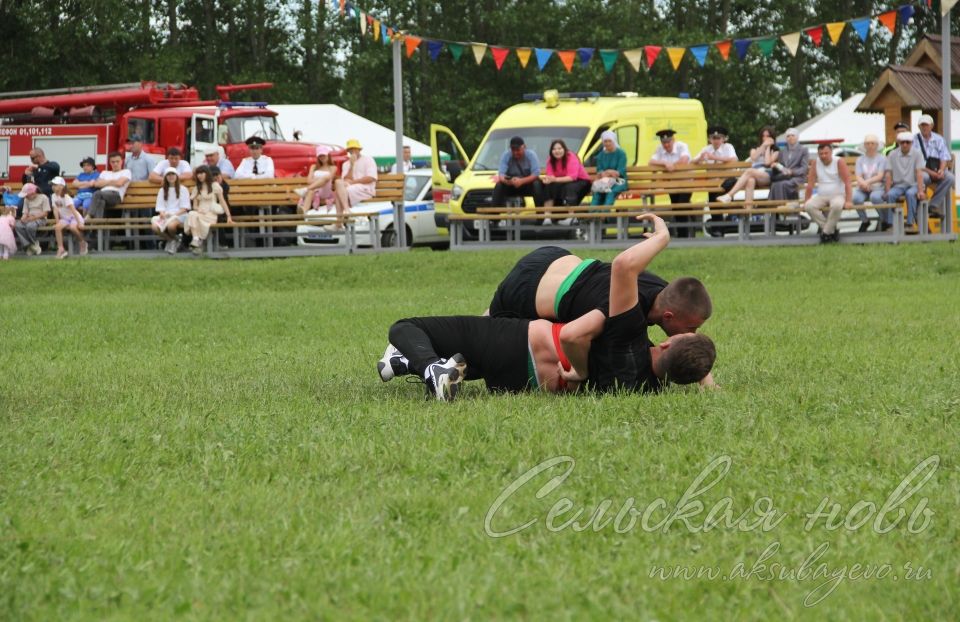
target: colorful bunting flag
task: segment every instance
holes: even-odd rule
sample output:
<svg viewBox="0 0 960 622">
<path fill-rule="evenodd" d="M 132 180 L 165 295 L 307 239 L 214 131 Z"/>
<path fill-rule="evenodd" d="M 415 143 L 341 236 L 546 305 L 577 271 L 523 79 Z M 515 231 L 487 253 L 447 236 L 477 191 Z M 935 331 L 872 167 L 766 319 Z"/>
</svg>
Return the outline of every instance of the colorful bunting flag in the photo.
<svg viewBox="0 0 960 622">
<path fill-rule="evenodd" d="M 613 68 L 619 55 L 619 51 L 617 50 L 602 49 L 599 53 L 606 72 L 609 73 Z"/>
<path fill-rule="evenodd" d="M 491 54 L 493 57 L 497 71 L 501 70 L 501 69 L 510 51 L 510 48 L 496 47 L 490 47 Z"/>
<path fill-rule="evenodd" d="M 595 50 L 594 48 L 579 48 L 577 51 L 582 67 L 588 66 L 594 54 Z"/>
<path fill-rule="evenodd" d="M 455 62 L 459 61 L 463 51 L 464 45 L 460 43 L 448 43 L 447 46 L 451 53 Z"/>
<path fill-rule="evenodd" d="M 644 47 L 645 57 L 648 69 L 652 68 L 652 66 L 656 60 L 662 48 L 661 46 L 656 46 L 648 45 Z"/>
<path fill-rule="evenodd" d="M 800 41 L 801 35 L 799 31 L 793 33 L 785 34 L 780 37 L 781 40 L 787 48 L 791 56 L 796 56 Z"/>
<path fill-rule="evenodd" d="M 804 31 L 812 40 L 817 48 L 821 45 L 823 34 L 823 25 L 807 29 Z"/>
<path fill-rule="evenodd" d="M 480 65 L 483 59 L 487 48 L 487 44 L 483 43 L 471 43 L 471 48 L 475 59 L 477 64 Z"/>
<path fill-rule="evenodd" d="M 881 14 L 878 17 L 879 21 L 892 33 L 895 33 L 896 26 L 897 12 L 896 10 L 892 10 Z"/>
<path fill-rule="evenodd" d="M 716 47 L 724 61 L 728 61 L 732 43 L 731 40 L 726 40 L 715 43 Z"/>
<path fill-rule="evenodd" d="M 956 4 L 957 0 L 941 0 L 941 14 L 944 16 L 948 14 L 955 4 Z"/>
<path fill-rule="evenodd" d="M 439 41 L 429 40 L 427 43 L 427 47 L 429 55 L 432 61 L 437 61 L 440 54 L 443 48 L 443 42 Z"/>
<path fill-rule="evenodd" d="M 851 26 L 858 35 L 862 41 L 866 41 L 869 32 L 870 26 L 872 20 L 869 18 L 863 18 L 859 19 L 851 20 Z"/>
<path fill-rule="evenodd" d="M 388 27 L 386 31 L 388 40 L 392 42 L 394 38 L 394 31 L 392 27 Z"/>
<path fill-rule="evenodd" d="M 522 68 L 526 68 L 532 53 L 532 48 L 516 48 L 516 54 Z"/>
<path fill-rule="evenodd" d="M 702 45 L 698 46 L 690 47 L 690 51 L 701 67 L 705 65 L 707 54 L 709 49 L 707 45 Z"/>
<path fill-rule="evenodd" d="M 777 40 L 776 37 L 767 37 L 756 41 L 757 45 L 761 52 L 764 57 L 769 57 L 772 53 L 776 45 Z"/>
<path fill-rule="evenodd" d="M 741 61 L 745 59 L 752 41 L 751 39 L 738 39 L 734 41 L 734 46 L 736 50 L 738 57 Z"/>
<path fill-rule="evenodd" d="M 412 54 L 416 51 L 420 44 L 422 40 L 420 37 L 410 35 L 406 35 L 404 43 L 406 48 L 406 54 L 407 58 L 412 57 Z"/>
<path fill-rule="evenodd" d="M 682 47 L 668 47 L 667 50 L 668 56 L 673 67 L 675 71 L 679 68 L 680 63 L 681 63 L 686 52 L 686 48 Z"/>
<path fill-rule="evenodd" d="M 368 24 L 368 22 L 370 19 L 369 15 L 364 15 L 366 14 L 361 13 L 360 18 L 360 30 L 362 35 L 365 37 Z"/>
<path fill-rule="evenodd" d="M 635 72 L 638 72 L 640 68 L 640 64 L 643 53 L 642 47 L 637 49 L 623 51 L 624 56 L 633 68 Z"/>
<path fill-rule="evenodd" d="M 844 29 L 846 25 L 846 22 L 836 22 L 832 23 L 827 23 L 826 28 L 833 45 L 837 45 Z"/>
<path fill-rule="evenodd" d="M 342 17 L 345 13 L 346 4 L 346 0 L 339 0 L 339 12 Z"/>
<path fill-rule="evenodd" d="M 538 68 L 542 71 L 545 65 L 546 65 L 553 53 L 553 50 L 547 49 L 535 48 L 534 50 L 538 66 Z"/>
<path fill-rule="evenodd" d="M 577 50 L 563 50 L 555 52 L 557 55 L 567 72 L 570 73 L 577 54 Z"/>
<path fill-rule="evenodd" d="M 912 5 L 904 5 L 898 8 L 900 19 L 901 24 L 907 25 L 914 14 L 915 10 Z"/>
<path fill-rule="evenodd" d="M 377 41 L 380 39 L 381 33 L 381 24 L 379 20 L 373 19 L 373 32 L 374 40 Z"/>
</svg>

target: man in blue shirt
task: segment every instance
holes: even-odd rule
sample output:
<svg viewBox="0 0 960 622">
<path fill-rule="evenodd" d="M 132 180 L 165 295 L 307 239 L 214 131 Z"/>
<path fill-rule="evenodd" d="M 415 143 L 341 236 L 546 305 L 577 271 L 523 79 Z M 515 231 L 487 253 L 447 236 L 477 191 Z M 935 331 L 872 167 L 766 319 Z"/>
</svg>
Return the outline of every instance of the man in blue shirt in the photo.
<svg viewBox="0 0 960 622">
<path fill-rule="evenodd" d="M 151 156 L 143 151 L 143 145 L 142 138 L 138 135 L 134 134 L 128 138 L 127 145 L 129 153 L 126 155 L 125 162 L 123 167 L 131 172 L 132 181 L 147 181 L 150 173 L 158 162 Z"/>
<path fill-rule="evenodd" d="M 930 216 L 942 217 L 947 200 L 953 187 L 955 178 L 947 166 L 952 159 L 952 155 L 942 136 L 932 131 L 933 121 L 931 116 L 926 114 L 921 116 L 918 122 L 920 131 L 917 135 L 914 148 L 920 149 L 926 164 L 923 175 L 925 185 L 936 183 L 936 188 L 930 202 L 931 207 Z"/>
<path fill-rule="evenodd" d="M 526 148 L 523 138 L 515 135 L 510 141 L 510 148 L 501 155 L 498 171 L 498 175 L 493 178 L 495 185 L 492 201 L 492 207 L 506 207 L 506 201 L 508 197 L 516 197 L 533 196 L 536 207 L 543 206 L 544 200 L 544 188 L 539 176 L 541 171 L 540 162 L 535 152 Z"/>
</svg>

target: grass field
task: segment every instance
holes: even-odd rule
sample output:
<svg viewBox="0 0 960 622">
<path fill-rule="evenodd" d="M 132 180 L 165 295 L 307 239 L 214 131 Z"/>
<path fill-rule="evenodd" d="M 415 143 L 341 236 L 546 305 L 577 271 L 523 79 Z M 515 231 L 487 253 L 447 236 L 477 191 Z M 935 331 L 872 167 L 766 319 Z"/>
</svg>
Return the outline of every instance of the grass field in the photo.
<svg viewBox="0 0 960 622">
<path fill-rule="evenodd" d="M 718 343 L 717 392 L 671 390 L 659 396 L 491 396 L 472 385 L 454 405 L 426 402 L 419 385 L 380 382 L 375 370 L 391 322 L 404 316 L 479 312 L 520 252 L 439 253 L 253 261 L 18 261 L 0 265 L 0 312 L 4 319 L 0 372 L 0 619 L 540 619 L 947 620 L 960 612 L 960 387 L 960 246 L 952 244 L 892 246 L 667 250 L 653 268 L 667 278 L 690 274 L 704 279 L 714 299 L 715 315 L 703 328 Z M 576 460 L 567 478 L 535 494 L 572 464 L 564 461 L 532 478 L 485 520 L 500 493 L 528 470 L 558 455 Z M 699 473 L 716 458 L 730 469 L 707 490 L 680 503 Z M 932 456 L 907 498 L 880 509 L 915 466 Z M 724 498 L 741 521 L 703 531 L 709 512 L 722 517 Z M 806 524 L 826 496 L 825 514 L 839 503 L 839 529 L 821 517 Z M 621 520 L 584 524 L 599 504 Z M 765 530 L 753 510 L 786 515 Z M 580 509 L 582 530 L 558 528 Z M 629 500 L 648 520 L 629 521 Z M 490 536 L 535 520 L 512 536 Z M 670 528 L 653 529 L 672 514 Z"/>
</svg>

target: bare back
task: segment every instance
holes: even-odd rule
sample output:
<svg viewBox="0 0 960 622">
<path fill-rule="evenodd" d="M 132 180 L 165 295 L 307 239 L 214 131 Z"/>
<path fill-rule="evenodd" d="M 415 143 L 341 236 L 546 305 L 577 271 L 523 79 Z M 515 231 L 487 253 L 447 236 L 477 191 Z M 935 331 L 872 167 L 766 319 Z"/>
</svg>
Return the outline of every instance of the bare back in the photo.
<svg viewBox="0 0 960 622">
<path fill-rule="evenodd" d="M 536 305 L 537 315 L 541 318 L 551 320 L 557 319 L 554 307 L 555 299 L 561 285 L 566 278 L 582 261 L 580 257 L 573 255 L 566 255 L 552 262 L 538 284 L 536 294 Z M 548 326 L 547 336 L 550 337 Z"/>
</svg>

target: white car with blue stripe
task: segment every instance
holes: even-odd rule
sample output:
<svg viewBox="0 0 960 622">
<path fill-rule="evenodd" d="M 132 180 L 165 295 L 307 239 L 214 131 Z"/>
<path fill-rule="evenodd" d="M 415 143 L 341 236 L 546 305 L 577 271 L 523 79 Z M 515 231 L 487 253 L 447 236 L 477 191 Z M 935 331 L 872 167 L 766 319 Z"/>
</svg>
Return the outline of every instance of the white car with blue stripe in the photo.
<svg viewBox="0 0 960 622">
<path fill-rule="evenodd" d="M 434 218 L 434 203 L 432 193 L 432 171 L 428 169 L 415 169 L 406 173 L 404 191 L 404 215 L 408 245 L 429 245 L 435 247 L 448 247 L 449 238 L 438 233 Z M 356 216 L 376 213 L 379 220 L 380 240 L 381 246 L 393 246 L 395 242 L 395 234 L 392 203 L 387 202 L 363 203 L 351 211 Z M 332 234 L 324 230 L 322 226 L 299 226 L 297 242 L 299 246 L 344 244 L 344 234 Z M 373 246 L 369 219 L 361 217 L 355 221 L 355 227 L 357 242 L 359 246 Z M 330 216 L 335 214 L 335 210 L 331 207 L 308 211 L 304 219 L 309 220 L 311 216 L 324 216 L 327 223 Z"/>
</svg>

